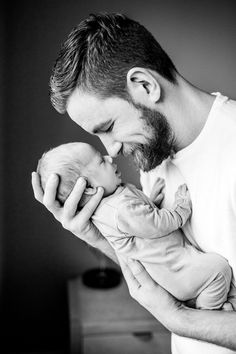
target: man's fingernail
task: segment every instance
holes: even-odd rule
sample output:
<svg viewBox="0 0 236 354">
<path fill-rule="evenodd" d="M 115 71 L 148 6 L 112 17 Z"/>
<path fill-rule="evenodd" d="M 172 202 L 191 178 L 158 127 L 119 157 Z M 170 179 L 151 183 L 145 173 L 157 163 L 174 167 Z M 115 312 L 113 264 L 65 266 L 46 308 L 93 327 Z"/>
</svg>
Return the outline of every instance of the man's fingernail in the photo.
<svg viewBox="0 0 236 354">
<path fill-rule="evenodd" d="M 56 174 L 52 174 L 49 178 L 49 180 L 53 182 L 57 180 L 57 175 Z"/>
</svg>

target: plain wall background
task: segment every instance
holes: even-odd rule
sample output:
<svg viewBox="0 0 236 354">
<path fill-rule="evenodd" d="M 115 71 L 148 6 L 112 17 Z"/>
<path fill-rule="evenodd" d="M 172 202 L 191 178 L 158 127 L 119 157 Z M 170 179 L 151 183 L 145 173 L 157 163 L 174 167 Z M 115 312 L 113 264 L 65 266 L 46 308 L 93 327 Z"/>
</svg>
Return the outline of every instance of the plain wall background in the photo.
<svg viewBox="0 0 236 354">
<path fill-rule="evenodd" d="M 84 1 L 60 0 L 54 1 L 22 0 L 6 6 L 4 13 L 6 22 L 5 29 L 5 37 L 6 47 L 1 62 L 1 73 L 4 77 L 0 102 L 3 155 L 4 166 L 0 171 L 4 178 L 2 198 L 4 209 L 0 215 L 4 215 L 3 232 L 1 239 L 1 269 L 4 260 L 4 287 L 6 298 L 4 306 L 5 336 L 10 351 L 57 350 L 66 351 L 68 347 L 68 320 L 66 283 L 68 279 L 77 276 L 90 267 L 97 265 L 97 260 L 85 244 L 63 229 L 43 207 L 34 200 L 30 182 L 31 175 L 42 152 L 53 146 L 66 142 L 79 140 L 88 141 L 104 151 L 97 139 L 89 137 L 65 115 L 61 116 L 51 107 L 48 94 L 48 83 L 52 65 L 58 53 L 60 44 L 75 25 L 92 12 L 122 12 L 144 24 L 154 35 L 173 60 L 180 73 L 194 84 L 208 91 L 219 91 L 236 99 L 235 63 L 236 59 L 236 26 L 234 1 L 226 1 L 220 5 L 213 1 L 131 1 L 88 0 Z M 129 162 L 119 159 L 119 163 L 125 180 L 138 184 L 138 174 Z"/>
</svg>

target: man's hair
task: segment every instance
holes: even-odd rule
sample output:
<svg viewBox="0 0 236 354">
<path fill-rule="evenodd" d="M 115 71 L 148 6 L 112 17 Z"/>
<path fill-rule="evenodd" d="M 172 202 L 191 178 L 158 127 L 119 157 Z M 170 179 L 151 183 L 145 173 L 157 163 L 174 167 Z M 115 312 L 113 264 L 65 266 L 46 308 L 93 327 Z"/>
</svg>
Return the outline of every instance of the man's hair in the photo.
<svg viewBox="0 0 236 354">
<path fill-rule="evenodd" d="M 59 55 L 54 65 L 53 71 L 50 80 L 50 87 L 51 101 L 56 110 L 61 113 L 65 113 L 68 98 L 76 87 L 79 87 L 86 91 L 94 93 L 103 98 L 115 96 L 129 101 L 130 97 L 127 88 L 126 81 L 126 77 L 129 70 L 134 67 L 141 67 L 154 70 L 172 83 L 176 83 L 176 69 L 170 58 L 164 51 L 152 35 L 144 26 L 122 14 L 103 14 L 92 14 L 73 29 L 66 40 L 62 45 Z"/>
</svg>

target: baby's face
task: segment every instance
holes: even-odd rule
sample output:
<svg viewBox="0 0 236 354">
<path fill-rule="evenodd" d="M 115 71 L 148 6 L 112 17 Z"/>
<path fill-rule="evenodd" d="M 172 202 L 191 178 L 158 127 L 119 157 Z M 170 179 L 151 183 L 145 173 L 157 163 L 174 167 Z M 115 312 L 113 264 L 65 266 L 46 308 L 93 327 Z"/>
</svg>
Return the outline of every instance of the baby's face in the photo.
<svg viewBox="0 0 236 354">
<path fill-rule="evenodd" d="M 90 145 L 86 145 L 83 152 L 85 159 L 85 166 L 82 171 L 84 176 L 88 178 L 89 184 L 94 187 L 102 186 L 104 189 L 104 196 L 112 194 L 122 182 L 121 177 L 121 173 L 117 169 L 117 165 L 113 163 L 112 157 L 108 156 L 103 156 L 96 150 Z"/>
</svg>

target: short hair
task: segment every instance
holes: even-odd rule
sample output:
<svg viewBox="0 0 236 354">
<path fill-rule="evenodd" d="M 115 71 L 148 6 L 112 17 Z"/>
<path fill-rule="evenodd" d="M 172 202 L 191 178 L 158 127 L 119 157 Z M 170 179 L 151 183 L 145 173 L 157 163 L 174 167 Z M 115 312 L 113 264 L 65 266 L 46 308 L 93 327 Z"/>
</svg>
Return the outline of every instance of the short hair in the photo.
<svg viewBox="0 0 236 354">
<path fill-rule="evenodd" d="M 153 70 L 157 72 L 173 84 L 176 83 L 176 75 L 177 71 L 172 61 L 149 31 L 144 26 L 122 14 L 117 13 L 111 14 L 98 13 L 89 15 L 89 17 L 74 27 L 66 40 L 62 45 L 59 55 L 54 65 L 50 81 L 50 95 L 52 104 L 59 113 L 65 113 L 68 99 L 75 88 L 79 87 L 86 91 L 94 93 L 102 98 L 106 98 L 114 96 L 124 99 L 128 101 L 132 101 L 127 89 L 126 78 L 128 71 L 133 67 L 138 66 Z"/>
<path fill-rule="evenodd" d="M 39 173 L 41 180 L 41 185 L 44 191 L 48 179 L 51 174 L 54 173 L 58 175 L 60 179 L 60 182 L 57 191 L 57 199 L 63 204 L 70 194 L 77 180 L 81 175 L 81 169 L 83 166 L 83 164 L 77 155 L 71 153 L 71 148 L 75 143 L 67 143 L 51 149 L 43 154 L 41 158 L 39 159 L 37 167 L 37 172 Z"/>
</svg>

